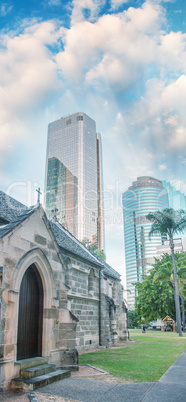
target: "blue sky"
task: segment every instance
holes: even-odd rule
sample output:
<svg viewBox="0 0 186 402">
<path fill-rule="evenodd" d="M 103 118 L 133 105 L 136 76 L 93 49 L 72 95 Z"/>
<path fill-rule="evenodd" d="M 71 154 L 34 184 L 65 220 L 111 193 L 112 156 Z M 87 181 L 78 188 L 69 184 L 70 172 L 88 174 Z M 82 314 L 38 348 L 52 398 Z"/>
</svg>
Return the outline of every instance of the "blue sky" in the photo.
<svg viewBox="0 0 186 402">
<path fill-rule="evenodd" d="M 1 134 L 0 155 L 1 189 L 25 203 L 30 205 L 36 202 L 37 195 L 34 189 L 40 186 L 43 190 L 46 152 L 47 129 L 48 123 L 64 115 L 79 111 L 85 112 L 96 121 L 97 129 L 102 135 L 105 202 L 106 251 L 108 262 L 121 273 L 124 271 L 124 250 L 121 195 L 139 175 L 151 175 L 159 179 L 166 179 L 186 194 L 185 168 L 186 164 L 186 5 L 184 0 L 167 1 L 155 0 L 140 1 L 114 0 L 76 0 L 72 1 L 52 0 L 34 1 L 2 1 L 0 7 L 0 130 Z"/>
</svg>

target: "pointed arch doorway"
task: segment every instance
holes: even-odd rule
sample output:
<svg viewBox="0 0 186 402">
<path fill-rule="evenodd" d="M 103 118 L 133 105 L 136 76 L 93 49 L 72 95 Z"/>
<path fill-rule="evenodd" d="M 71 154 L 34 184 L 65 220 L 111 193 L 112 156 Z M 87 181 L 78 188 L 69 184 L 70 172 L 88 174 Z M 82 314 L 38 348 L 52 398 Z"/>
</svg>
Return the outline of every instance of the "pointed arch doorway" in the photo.
<svg viewBox="0 0 186 402">
<path fill-rule="evenodd" d="M 25 359 L 34 357 L 38 356 L 42 356 L 42 335 L 43 313 L 43 287 L 40 275 L 34 263 L 25 271 L 23 276 L 20 288 L 19 301 L 18 325 L 17 346 L 17 360 Z"/>
</svg>

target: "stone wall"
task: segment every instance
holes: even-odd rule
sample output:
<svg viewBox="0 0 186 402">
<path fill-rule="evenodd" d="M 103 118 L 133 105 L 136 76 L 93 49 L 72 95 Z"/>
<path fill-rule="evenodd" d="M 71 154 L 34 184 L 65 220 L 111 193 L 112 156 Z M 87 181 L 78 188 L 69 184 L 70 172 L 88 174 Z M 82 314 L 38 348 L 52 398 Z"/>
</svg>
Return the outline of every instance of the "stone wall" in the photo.
<svg viewBox="0 0 186 402">
<path fill-rule="evenodd" d="M 101 291 L 99 296 L 99 282 L 100 268 L 84 262 L 79 259 L 72 257 L 63 252 L 66 267 L 65 284 L 69 287 L 68 296 L 68 307 L 78 319 L 76 331 L 76 347 L 78 351 L 99 347 L 99 345 L 104 346 L 109 346 L 121 339 L 122 340 L 128 339 L 127 322 L 127 315 L 125 310 L 123 307 L 123 288 L 119 280 L 104 276 L 101 269 Z"/>
<path fill-rule="evenodd" d="M 68 297 L 68 307 L 71 311 L 78 319 L 76 330 L 76 347 L 78 351 L 99 347 L 99 267 L 97 267 L 72 257 L 70 258 L 65 254 L 63 253 L 66 263 L 66 273 L 65 277 L 66 279 L 65 284 L 69 286 Z"/>
<path fill-rule="evenodd" d="M 88 349 L 111 345 L 120 339 L 127 340 L 126 312 L 123 308 L 123 289 L 119 280 L 104 275 L 100 264 L 96 265 L 59 248 L 56 242 L 43 210 L 39 207 L 29 218 L 3 237 L 0 241 L 0 294 L 1 300 L 0 307 L 0 388 L 8 388 L 11 378 L 19 375 L 15 363 L 17 359 L 17 336 L 19 305 L 19 295 L 21 283 L 25 273 L 32 264 L 36 267 L 41 279 L 43 290 L 43 315 L 42 356 L 47 357 L 49 362 L 54 363 L 57 367 L 68 366 L 72 365 L 77 359 L 76 349 L 80 351 Z"/>
<path fill-rule="evenodd" d="M 101 285 L 101 341 L 102 345 L 110 346 L 115 343 L 119 340 L 128 340 L 127 319 L 127 312 L 124 305 L 123 300 L 123 287 L 120 282 L 120 281 L 108 276 L 102 276 Z"/>
<path fill-rule="evenodd" d="M 4 237 L 0 242 L 0 266 L 3 267 L 1 281 L 1 313 L 0 336 L 0 361 L 1 365 L 0 380 L 0 389 L 6 389 L 9 385 L 11 378 L 19 374 L 15 365 L 17 358 L 17 336 L 19 305 L 19 292 L 23 276 L 29 266 L 33 264 L 37 269 L 41 278 L 44 293 L 43 302 L 42 345 L 42 356 L 47 357 L 49 362 L 54 362 L 57 366 L 61 368 L 65 350 L 74 350 L 76 343 L 76 327 L 78 320 L 67 308 L 67 293 L 68 289 L 64 284 L 65 271 L 61 254 L 46 220 L 43 210 L 37 209 L 26 221 Z"/>
</svg>

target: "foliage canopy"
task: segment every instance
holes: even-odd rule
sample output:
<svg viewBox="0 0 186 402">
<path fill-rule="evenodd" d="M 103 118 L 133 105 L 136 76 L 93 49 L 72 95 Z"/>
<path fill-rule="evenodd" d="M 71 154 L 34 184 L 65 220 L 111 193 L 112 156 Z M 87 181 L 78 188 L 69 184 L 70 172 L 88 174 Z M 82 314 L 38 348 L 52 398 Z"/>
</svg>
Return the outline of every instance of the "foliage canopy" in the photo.
<svg viewBox="0 0 186 402">
<path fill-rule="evenodd" d="M 176 319 L 174 297 L 174 290 L 173 267 L 171 255 L 165 253 L 162 259 L 156 259 L 156 261 L 153 268 L 149 271 L 147 275 L 143 275 L 142 282 L 135 283 L 135 285 L 138 295 L 136 298 L 135 307 L 135 312 L 140 318 L 143 317 L 149 322 L 155 320 L 159 318 L 163 319 L 167 315 L 171 316 L 174 320 Z M 183 292 L 184 297 L 186 300 L 186 288 L 185 284 L 186 274 L 186 251 L 181 253 L 175 253 L 176 262 L 177 266 L 178 282 L 180 284 L 180 288 Z"/>
<path fill-rule="evenodd" d="M 182 336 L 181 322 L 180 313 L 180 306 L 178 285 L 177 276 L 177 272 L 176 265 L 174 247 L 174 236 L 175 234 L 184 232 L 186 228 L 186 214 L 184 210 L 175 210 L 172 208 L 167 208 L 163 210 L 150 213 L 145 217 L 152 222 L 151 229 L 149 233 L 149 237 L 155 234 L 159 233 L 162 237 L 168 237 L 169 241 L 169 244 L 171 252 L 173 265 L 174 283 L 174 297 L 175 303 L 176 317 L 177 329 L 179 333 L 179 336 Z"/>
</svg>

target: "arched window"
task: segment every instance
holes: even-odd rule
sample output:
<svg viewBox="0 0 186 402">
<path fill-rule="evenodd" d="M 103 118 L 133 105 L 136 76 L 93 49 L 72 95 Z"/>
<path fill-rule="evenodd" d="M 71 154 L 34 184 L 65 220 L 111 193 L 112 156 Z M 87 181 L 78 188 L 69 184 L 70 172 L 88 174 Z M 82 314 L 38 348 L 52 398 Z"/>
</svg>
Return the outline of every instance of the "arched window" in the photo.
<svg viewBox="0 0 186 402">
<path fill-rule="evenodd" d="M 88 277 L 88 294 L 93 295 L 94 287 L 94 282 L 95 274 L 93 269 L 91 267 Z"/>
<path fill-rule="evenodd" d="M 70 258 L 67 258 L 65 262 L 66 267 L 64 268 L 66 268 L 65 271 L 65 285 L 70 286 L 70 274 L 71 266 L 71 262 Z"/>
<path fill-rule="evenodd" d="M 117 293 L 116 290 L 116 284 L 114 281 L 112 288 L 112 296 L 113 300 L 116 300 Z"/>
</svg>

